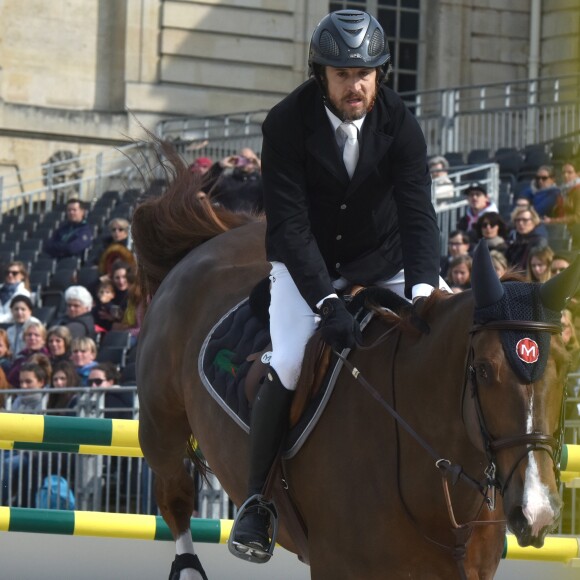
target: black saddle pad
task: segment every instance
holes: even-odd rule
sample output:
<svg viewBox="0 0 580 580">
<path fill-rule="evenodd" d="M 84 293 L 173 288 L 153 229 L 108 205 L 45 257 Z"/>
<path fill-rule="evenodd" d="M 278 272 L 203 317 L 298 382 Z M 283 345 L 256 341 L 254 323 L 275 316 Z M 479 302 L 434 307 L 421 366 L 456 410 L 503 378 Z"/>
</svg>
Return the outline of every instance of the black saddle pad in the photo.
<svg viewBox="0 0 580 580">
<path fill-rule="evenodd" d="M 248 371 L 252 363 L 246 360 L 249 355 L 263 351 L 270 342 L 269 328 L 254 316 L 247 298 L 224 315 L 214 327 L 202 345 L 199 361 L 199 370 L 202 381 L 210 394 L 240 427 L 248 433 L 251 409 L 245 394 L 245 382 Z M 342 364 L 331 364 L 331 369 L 318 392 L 296 426 L 288 433 L 285 456 L 290 457 L 296 454 L 314 426 L 330 395 L 335 381 Z"/>
</svg>

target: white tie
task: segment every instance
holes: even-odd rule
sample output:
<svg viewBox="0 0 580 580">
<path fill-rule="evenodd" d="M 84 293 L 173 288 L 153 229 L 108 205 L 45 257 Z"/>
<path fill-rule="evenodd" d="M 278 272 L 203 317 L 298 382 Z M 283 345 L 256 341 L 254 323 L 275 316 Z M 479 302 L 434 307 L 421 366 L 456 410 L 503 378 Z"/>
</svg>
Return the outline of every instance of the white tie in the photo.
<svg viewBox="0 0 580 580">
<path fill-rule="evenodd" d="M 358 162 L 359 153 L 358 130 L 356 126 L 352 123 L 342 123 L 338 128 L 347 136 L 343 151 L 343 160 L 350 178 L 352 177 Z"/>
</svg>

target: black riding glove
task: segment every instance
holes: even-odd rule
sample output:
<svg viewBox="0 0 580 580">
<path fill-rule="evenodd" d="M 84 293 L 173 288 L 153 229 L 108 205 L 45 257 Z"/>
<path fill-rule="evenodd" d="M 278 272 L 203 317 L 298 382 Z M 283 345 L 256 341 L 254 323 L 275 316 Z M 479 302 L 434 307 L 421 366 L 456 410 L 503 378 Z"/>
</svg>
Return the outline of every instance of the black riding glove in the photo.
<svg viewBox="0 0 580 580">
<path fill-rule="evenodd" d="M 342 300 L 335 298 L 326 298 L 320 308 L 321 321 L 320 328 L 323 340 L 333 348 L 339 352 L 346 348 L 353 348 L 356 343 L 362 344 L 362 337 L 359 324 L 348 311 Z"/>
</svg>

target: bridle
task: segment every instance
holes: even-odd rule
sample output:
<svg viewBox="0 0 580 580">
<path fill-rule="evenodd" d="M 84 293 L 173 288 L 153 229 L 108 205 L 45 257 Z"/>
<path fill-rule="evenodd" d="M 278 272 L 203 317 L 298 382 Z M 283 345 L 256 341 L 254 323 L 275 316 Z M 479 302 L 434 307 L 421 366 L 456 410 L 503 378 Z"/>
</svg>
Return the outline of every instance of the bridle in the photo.
<svg viewBox="0 0 580 580">
<path fill-rule="evenodd" d="M 474 335 L 478 332 L 486 330 L 511 331 L 518 330 L 526 330 L 538 332 L 548 332 L 552 334 L 560 334 L 562 330 L 559 324 L 531 321 L 505 320 L 507 321 L 494 321 L 473 326 L 470 331 L 470 341 L 462 399 L 462 404 L 467 392 L 467 385 L 471 385 L 471 395 L 474 403 L 485 452 L 488 462 L 488 466 L 485 472 L 489 480 L 489 486 L 504 494 L 519 463 L 526 457 L 529 452 L 538 450 L 547 452 L 553 461 L 556 478 L 559 482 L 559 465 L 562 449 L 564 426 L 565 399 L 563 395 L 556 437 L 537 431 L 529 433 L 507 437 L 497 438 L 493 436 L 488 428 L 481 404 L 476 370 L 473 364 L 474 356 L 474 351 L 472 343 Z M 497 452 L 515 447 L 525 447 L 503 481 L 496 476 Z"/>
<path fill-rule="evenodd" d="M 474 325 L 469 331 L 470 337 L 468 356 L 464 374 L 465 378 L 462 393 L 462 404 L 467 392 L 467 385 L 470 384 L 488 464 L 484 472 L 486 479 L 482 482 L 466 473 L 461 466 L 446 459 L 427 443 L 381 395 L 347 359 L 348 351 L 342 353 L 334 352 L 349 372 L 393 418 L 434 460 L 435 465 L 442 475 L 443 490 L 452 530 L 456 539 L 455 545 L 451 548 L 422 533 L 426 540 L 444 550 L 450 552 L 457 565 L 459 575 L 462 580 L 467 580 L 464 564 L 467 543 L 474 527 L 493 524 L 505 526 L 505 520 L 474 520 L 461 524 L 456 521 L 449 491 L 449 482 L 454 484 L 458 481 L 462 481 L 478 491 L 483 497 L 482 509 L 485 504 L 491 512 L 495 509 L 495 493 L 497 489 L 503 495 L 517 467 L 530 451 L 539 450 L 547 452 L 553 461 L 556 478 L 559 484 L 559 465 L 562 448 L 564 428 L 565 396 L 563 395 L 556 437 L 539 432 L 529 433 L 515 436 L 499 438 L 494 437 L 488 429 L 479 396 L 479 387 L 473 362 L 474 358 L 473 337 L 478 332 L 486 330 L 508 331 L 523 330 L 560 334 L 562 330 L 559 324 L 531 321 L 506 320 Z M 496 455 L 501 450 L 523 446 L 525 449 L 512 467 L 503 483 L 497 478 Z M 395 324 L 369 346 L 357 347 L 367 350 L 375 347 L 399 326 Z M 418 524 L 403 500 L 399 490 L 399 496 L 412 523 L 420 530 Z M 369 322 L 370 316 L 361 325 Z"/>
</svg>

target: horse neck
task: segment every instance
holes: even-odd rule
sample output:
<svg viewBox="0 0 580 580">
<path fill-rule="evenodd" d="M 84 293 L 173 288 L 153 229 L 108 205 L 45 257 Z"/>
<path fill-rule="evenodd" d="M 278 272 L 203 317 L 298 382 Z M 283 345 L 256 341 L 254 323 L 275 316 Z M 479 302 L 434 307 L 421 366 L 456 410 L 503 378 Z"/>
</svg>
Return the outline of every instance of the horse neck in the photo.
<svg viewBox="0 0 580 580">
<path fill-rule="evenodd" d="M 439 301 L 424 315 L 431 331 L 419 338 L 403 335 L 393 362 L 396 368 L 394 389 L 398 403 L 412 418 L 414 424 L 423 426 L 434 436 L 446 439 L 448 433 L 455 432 L 459 438 L 465 433 L 461 415 L 461 401 L 464 385 L 471 326 L 473 318 L 473 301 L 470 290 Z"/>
</svg>

